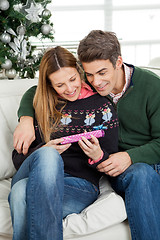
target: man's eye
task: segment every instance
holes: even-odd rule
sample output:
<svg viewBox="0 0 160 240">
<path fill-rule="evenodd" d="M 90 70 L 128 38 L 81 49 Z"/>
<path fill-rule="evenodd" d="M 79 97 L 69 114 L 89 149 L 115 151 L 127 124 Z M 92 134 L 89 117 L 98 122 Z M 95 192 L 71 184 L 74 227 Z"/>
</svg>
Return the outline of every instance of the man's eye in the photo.
<svg viewBox="0 0 160 240">
<path fill-rule="evenodd" d="M 106 72 L 102 72 L 98 74 L 102 76 L 105 75 Z"/>
</svg>

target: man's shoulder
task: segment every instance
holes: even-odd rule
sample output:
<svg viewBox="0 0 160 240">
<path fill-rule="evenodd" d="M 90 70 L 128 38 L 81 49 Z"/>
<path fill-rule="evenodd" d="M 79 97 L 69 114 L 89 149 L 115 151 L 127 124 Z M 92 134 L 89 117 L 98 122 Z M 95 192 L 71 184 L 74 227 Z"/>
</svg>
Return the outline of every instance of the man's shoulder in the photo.
<svg viewBox="0 0 160 240">
<path fill-rule="evenodd" d="M 159 84 L 160 82 L 160 76 L 155 73 L 155 72 L 151 70 L 146 68 L 140 67 L 135 66 L 134 68 L 133 79 L 132 77 L 133 82 L 134 82 L 138 81 L 139 83 L 142 82 L 148 83 L 147 82 L 151 84 L 151 83 L 154 84 L 154 83 L 157 84 L 155 83 Z"/>
<path fill-rule="evenodd" d="M 133 76 L 136 77 L 134 76 L 143 77 L 141 78 L 146 77 L 152 77 L 156 78 L 160 80 L 160 69 L 158 72 L 158 70 L 153 68 L 153 69 L 150 68 L 146 66 L 147 67 L 142 67 L 136 66 L 132 64 L 124 63 L 124 64 L 133 69 Z"/>
<path fill-rule="evenodd" d="M 135 73 L 140 74 L 141 74 L 142 77 L 144 74 L 145 78 L 146 76 L 151 77 L 151 76 L 156 78 L 160 79 L 160 76 L 153 70 L 155 69 L 151 70 L 150 68 L 144 67 L 140 67 L 136 66 L 134 67 L 135 69 Z"/>
</svg>

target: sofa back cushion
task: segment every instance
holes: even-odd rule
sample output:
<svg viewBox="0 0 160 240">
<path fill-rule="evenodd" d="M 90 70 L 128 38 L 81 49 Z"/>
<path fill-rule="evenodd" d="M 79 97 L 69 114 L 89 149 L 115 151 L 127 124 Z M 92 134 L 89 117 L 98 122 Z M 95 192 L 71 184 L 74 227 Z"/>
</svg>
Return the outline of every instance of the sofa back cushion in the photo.
<svg viewBox="0 0 160 240">
<path fill-rule="evenodd" d="M 37 80 L 35 79 L 18 79 L 14 80 L 0 80 L 0 180 L 6 179 L 7 178 L 12 177 L 15 172 L 15 169 L 12 162 L 13 139 L 13 133 L 15 129 L 18 122 L 17 113 L 18 108 L 20 100 L 23 94 L 26 90 L 32 86 L 37 84 Z"/>
</svg>

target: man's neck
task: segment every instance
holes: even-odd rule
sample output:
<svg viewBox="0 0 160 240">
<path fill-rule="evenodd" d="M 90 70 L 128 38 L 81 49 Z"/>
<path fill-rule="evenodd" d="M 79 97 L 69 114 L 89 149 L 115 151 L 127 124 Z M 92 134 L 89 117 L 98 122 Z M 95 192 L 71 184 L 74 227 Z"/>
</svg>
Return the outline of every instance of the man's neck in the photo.
<svg viewBox="0 0 160 240">
<path fill-rule="evenodd" d="M 115 87 L 113 91 L 111 92 L 114 94 L 116 94 L 121 93 L 124 87 L 125 83 L 125 76 L 124 67 L 122 64 L 122 66 L 118 71 L 117 75 L 118 79 Z"/>
</svg>

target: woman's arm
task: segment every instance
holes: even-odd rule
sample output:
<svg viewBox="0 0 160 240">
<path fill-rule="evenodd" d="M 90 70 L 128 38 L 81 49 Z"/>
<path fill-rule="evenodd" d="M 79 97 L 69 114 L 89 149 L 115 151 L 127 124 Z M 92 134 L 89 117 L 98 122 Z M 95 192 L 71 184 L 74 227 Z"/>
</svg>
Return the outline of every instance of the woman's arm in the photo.
<svg viewBox="0 0 160 240">
<path fill-rule="evenodd" d="M 19 110 L 18 108 L 18 113 L 19 123 L 16 128 L 14 132 L 13 138 L 14 146 L 15 150 L 20 154 L 22 153 L 25 155 L 27 154 L 28 150 L 28 149 L 31 144 L 35 139 L 35 133 L 33 123 L 34 111 L 33 104 L 33 100 L 37 86 L 34 86 L 32 87 L 26 91 L 21 100 Z"/>
<path fill-rule="evenodd" d="M 101 163 L 105 161 L 108 161 L 110 155 L 114 153 L 118 152 L 118 122 L 117 115 L 113 106 L 114 105 L 109 105 L 108 111 L 109 111 L 112 116 L 110 119 L 106 120 L 106 118 L 104 118 L 105 120 L 106 121 L 102 122 L 104 128 L 106 128 L 105 132 L 105 136 L 101 138 L 97 139 L 97 138 L 93 136 L 91 139 L 92 140 L 87 140 L 87 139 L 83 137 L 83 139 L 79 141 L 79 145 L 86 155 L 90 158 L 88 161 L 89 165 L 95 168 Z"/>
</svg>

